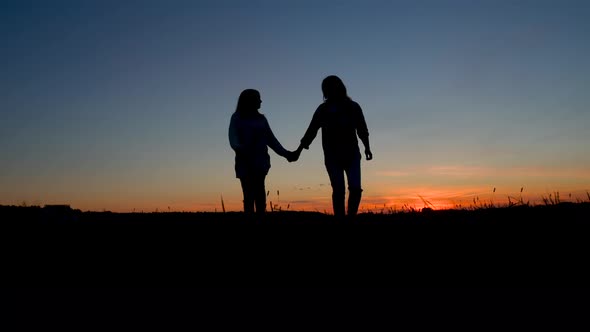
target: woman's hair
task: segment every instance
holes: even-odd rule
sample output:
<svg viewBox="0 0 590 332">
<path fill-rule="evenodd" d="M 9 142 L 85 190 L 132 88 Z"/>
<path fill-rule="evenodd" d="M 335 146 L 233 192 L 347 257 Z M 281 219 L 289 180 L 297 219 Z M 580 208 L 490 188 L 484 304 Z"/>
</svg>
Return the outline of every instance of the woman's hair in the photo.
<svg viewBox="0 0 590 332">
<path fill-rule="evenodd" d="M 260 94 L 257 90 L 253 89 L 247 89 L 242 91 L 239 97 L 236 109 L 236 113 L 243 115 L 253 115 L 260 114 L 258 111 L 260 100 Z"/>
<path fill-rule="evenodd" d="M 324 100 L 328 101 L 329 100 L 335 100 L 350 99 L 347 94 L 347 91 L 345 86 L 341 79 L 338 76 L 332 75 L 325 78 L 322 82 L 322 89 Z"/>
</svg>

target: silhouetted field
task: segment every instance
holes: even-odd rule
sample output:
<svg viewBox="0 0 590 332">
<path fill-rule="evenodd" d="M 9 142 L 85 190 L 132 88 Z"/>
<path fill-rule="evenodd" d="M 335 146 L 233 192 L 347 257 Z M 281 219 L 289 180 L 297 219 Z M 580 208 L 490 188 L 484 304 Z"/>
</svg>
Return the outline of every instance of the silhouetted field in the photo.
<svg viewBox="0 0 590 332">
<path fill-rule="evenodd" d="M 590 242 L 590 203 L 563 203 L 556 205 L 468 210 L 453 210 L 388 214 L 362 214 L 353 220 L 335 220 L 332 216 L 306 212 L 277 212 L 267 214 L 264 219 L 251 219 L 240 213 L 134 213 L 84 212 L 58 207 L 14 207 L 0 206 L 3 278 L 13 286 L 150 287 L 274 286 L 289 287 L 315 286 L 320 287 L 418 287 L 441 286 L 490 287 L 575 287 L 586 286 L 590 273 L 586 272 Z"/>
</svg>

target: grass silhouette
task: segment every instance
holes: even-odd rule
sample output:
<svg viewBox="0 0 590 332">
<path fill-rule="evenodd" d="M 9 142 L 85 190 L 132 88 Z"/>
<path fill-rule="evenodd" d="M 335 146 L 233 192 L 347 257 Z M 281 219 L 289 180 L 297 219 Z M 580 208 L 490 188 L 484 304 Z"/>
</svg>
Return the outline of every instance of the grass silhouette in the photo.
<svg viewBox="0 0 590 332">
<path fill-rule="evenodd" d="M 4 277 L 10 284 L 23 286 L 128 287 L 209 287 L 213 286 L 344 287 L 384 286 L 388 287 L 429 286 L 494 287 L 498 286 L 537 287 L 585 286 L 590 279 L 584 263 L 590 246 L 587 236 L 590 232 L 590 202 L 562 202 L 553 194 L 546 204 L 498 205 L 477 204 L 467 209 L 434 210 L 409 207 L 396 210 L 385 206 L 376 212 L 362 213 L 354 219 L 339 220 L 324 213 L 273 210 L 261 218 L 252 218 L 240 212 L 167 212 L 135 213 L 84 212 L 65 206 L 0 206 L 0 232 L 3 236 L 2 244 Z"/>
</svg>

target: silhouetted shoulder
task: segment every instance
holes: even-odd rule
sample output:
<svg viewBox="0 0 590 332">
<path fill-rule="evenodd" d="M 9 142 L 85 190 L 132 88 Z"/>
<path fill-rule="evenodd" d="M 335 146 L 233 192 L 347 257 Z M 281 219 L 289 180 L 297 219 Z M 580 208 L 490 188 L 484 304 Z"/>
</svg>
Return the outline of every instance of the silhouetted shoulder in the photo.
<svg viewBox="0 0 590 332">
<path fill-rule="evenodd" d="M 267 118 L 263 114 L 259 113 L 257 114 L 255 114 L 253 118 L 257 120 L 258 121 L 267 122 Z"/>
<path fill-rule="evenodd" d="M 317 108 L 315 112 L 316 113 L 322 112 L 326 110 L 327 108 L 327 103 L 325 102 L 323 103 L 321 103 Z"/>
<path fill-rule="evenodd" d="M 355 101 L 354 100 L 350 100 L 349 103 L 350 107 L 354 109 L 355 110 L 362 110 L 361 106 Z"/>
</svg>

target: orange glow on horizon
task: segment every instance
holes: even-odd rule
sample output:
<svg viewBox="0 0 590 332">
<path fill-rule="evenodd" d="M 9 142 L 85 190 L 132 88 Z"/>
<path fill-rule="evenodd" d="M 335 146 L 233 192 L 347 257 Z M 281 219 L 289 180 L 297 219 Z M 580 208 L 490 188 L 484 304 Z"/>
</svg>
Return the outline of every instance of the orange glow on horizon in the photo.
<svg viewBox="0 0 590 332">
<path fill-rule="evenodd" d="M 544 204 L 543 199 L 558 193 L 562 202 L 589 202 L 590 176 L 589 171 L 579 169 L 568 172 L 539 168 L 512 168 L 512 174 L 505 169 L 504 176 L 493 176 L 498 170 L 487 168 L 448 166 L 430 166 L 422 169 L 417 168 L 412 171 L 402 169 L 398 170 L 367 171 L 363 179 L 363 195 L 359 211 L 379 213 L 412 209 L 417 210 L 427 207 L 437 210 L 489 206 L 503 206 L 516 203 Z M 82 192 L 39 196 L 32 199 L 24 195 L 19 195 L 0 201 L 4 205 L 22 205 L 24 201 L 29 205 L 69 204 L 72 208 L 85 211 L 140 212 L 235 212 L 242 211 L 242 195 L 236 182 L 221 188 L 223 194 L 207 188 L 201 192 L 179 187 L 175 183 L 163 188 L 155 187 L 145 191 L 139 190 L 121 194 L 117 192 L 108 192 L 99 194 Z M 311 211 L 332 214 L 331 189 L 329 184 L 310 181 L 296 185 L 271 179 L 267 185 L 269 192 L 267 199 L 267 210 Z"/>
<path fill-rule="evenodd" d="M 473 208 L 489 206 L 506 206 L 510 203 L 529 203 L 535 205 L 544 204 L 543 197 L 547 199 L 551 193 L 555 199 L 555 194 L 559 193 L 561 202 L 586 202 L 590 200 L 586 190 L 543 192 L 528 192 L 525 188 L 511 192 L 504 192 L 487 187 L 471 187 L 467 188 L 399 188 L 389 191 L 389 195 L 372 195 L 368 192 L 364 195 L 359 209 L 359 213 L 371 212 L 376 213 L 386 213 L 413 210 L 420 210 L 426 207 L 438 210 L 465 208 Z M 128 207 L 124 204 L 119 204 L 113 209 L 89 206 L 78 206 L 72 201 L 72 208 L 84 211 L 141 212 L 147 213 L 156 212 L 223 212 L 224 208 L 226 212 L 238 212 L 243 210 L 241 197 L 234 196 L 230 199 L 224 199 L 223 207 L 219 198 L 212 202 L 197 202 L 193 204 L 162 206 L 146 206 L 142 208 Z M 267 199 L 267 211 L 271 211 L 271 201 L 275 211 L 308 211 L 332 214 L 331 195 L 312 197 L 306 200 L 290 200 L 288 194 L 284 194 L 280 202 Z M 39 205 L 52 204 L 58 204 L 55 202 L 48 202 Z"/>
</svg>

